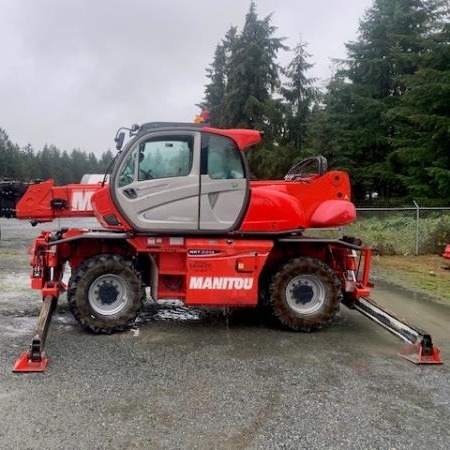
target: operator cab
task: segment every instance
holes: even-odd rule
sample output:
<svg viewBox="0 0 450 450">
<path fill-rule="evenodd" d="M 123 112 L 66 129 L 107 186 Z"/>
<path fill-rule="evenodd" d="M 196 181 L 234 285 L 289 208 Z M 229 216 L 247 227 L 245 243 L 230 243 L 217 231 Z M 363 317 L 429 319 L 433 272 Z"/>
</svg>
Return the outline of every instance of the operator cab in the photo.
<svg viewBox="0 0 450 450">
<path fill-rule="evenodd" d="M 112 197 L 119 211 L 134 229 L 142 232 L 163 231 L 209 231 L 224 232 L 234 230 L 239 226 L 247 206 L 249 197 L 248 169 L 244 158 L 235 140 L 212 129 L 180 124 L 180 126 L 158 127 L 142 127 L 135 138 L 128 144 L 120 156 L 112 174 L 110 187 Z"/>
</svg>

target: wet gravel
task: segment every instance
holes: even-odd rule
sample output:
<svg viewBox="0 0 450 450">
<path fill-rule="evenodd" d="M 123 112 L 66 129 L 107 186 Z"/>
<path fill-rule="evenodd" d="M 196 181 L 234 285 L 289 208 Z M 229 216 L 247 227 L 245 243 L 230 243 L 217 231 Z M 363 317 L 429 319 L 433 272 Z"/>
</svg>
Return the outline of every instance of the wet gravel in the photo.
<svg viewBox="0 0 450 450">
<path fill-rule="evenodd" d="M 396 339 L 355 312 L 343 309 L 331 326 L 321 332 L 310 334 L 285 332 L 271 327 L 254 314 L 226 314 L 219 310 L 186 309 L 174 301 L 159 307 L 148 303 L 135 329 L 110 336 L 97 336 L 82 331 L 71 317 L 64 299 L 59 303 L 46 346 L 51 360 L 46 374 L 11 374 L 11 366 L 21 351 L 25 350 L 39 312 L 40 301 L 37 294 L 22 286 L 28 274 L 27 258 L 15 249 L 25 250 L 27 239 L 21 224 L 13 227 L 0 220 L 2 239 L 0 246 L 0 426 L 0 449 L 347 449 L 450 449 L 450 380 L 448 366 L 418 367 L 394 356 L 404 346 Z M 450 314 L 450 308 L 439 306 L 438 315 L 426 305 L 422 311 L 430 332 L 438 337 L 444 359 L 450 361 Z M 410 294 L 396 292 L 397 297 L 408 301 Z M 389 296 L 390 288 L 383 286 L 383 298 Z"/>
</svg>

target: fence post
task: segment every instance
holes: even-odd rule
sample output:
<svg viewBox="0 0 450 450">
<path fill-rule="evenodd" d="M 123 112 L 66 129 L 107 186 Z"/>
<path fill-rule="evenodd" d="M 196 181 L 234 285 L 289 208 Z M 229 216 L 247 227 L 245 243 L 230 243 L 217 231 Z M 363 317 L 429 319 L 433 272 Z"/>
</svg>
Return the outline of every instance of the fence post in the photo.
<svg viewBox="0 0 450 450">
<path fill-rule="evenodd" d="M 420 208 L 418 204 L 413 199 L 413 202 L 416 208 L 416 238 L 415 255 L 417 256 L 419 253 L 419 226 L 420 212 Z"/>
</svg>

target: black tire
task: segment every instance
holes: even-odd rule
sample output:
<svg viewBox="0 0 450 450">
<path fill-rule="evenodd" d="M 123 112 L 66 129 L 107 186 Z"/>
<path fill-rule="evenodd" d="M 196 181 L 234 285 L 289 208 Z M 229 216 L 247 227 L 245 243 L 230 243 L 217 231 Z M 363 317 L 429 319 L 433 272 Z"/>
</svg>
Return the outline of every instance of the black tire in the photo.
<svg viewBox="0 0 450 450">
<path fill-rule="evenodd" d="M 102 254 L 89 258 L 73 271 L 69 281 L 67 297 L 70 308 L 77 321 L 86 329 L 96 333 L 103 333 L 108 334 L 126 329 L 133 325 L 138 313 L 142 306 L 142 291 L 140 277 L 133 267 L 131 262 L 118 255 Z"/>
<path fill-rule="evenodd" d="M 283 266 L 273 277 L 269 288 L 271 309 L 273 314 L 281 324 L 292 330 L 310 332 L 321 328 L 329 322 L 338 311 L 343 297 L 342 290 L 342 285 L 339 279 L 330 267 L 316 258 L 308 257 L 294 258 Z"/>
</svg>

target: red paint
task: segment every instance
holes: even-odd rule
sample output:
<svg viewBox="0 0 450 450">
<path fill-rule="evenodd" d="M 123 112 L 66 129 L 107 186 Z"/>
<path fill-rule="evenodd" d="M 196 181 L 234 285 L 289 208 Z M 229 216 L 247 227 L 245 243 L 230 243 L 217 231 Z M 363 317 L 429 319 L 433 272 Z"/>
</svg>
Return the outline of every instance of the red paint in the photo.
<svg viewBox="0 0 450 450">
<path fill-rule="evenodd" d="M 209 127 L 203 127 L 202 130 L 203 131 L 228 137 L 235 141 L 238 147 L 241 151 L 245 150 L 252 146 L 256 145 L 262 141 L 262 134 L 260 131 L 248 129 L 221 129 Z"/>
<path fill-rule="evenodd" d="M 94 215 L 102 226 L 108 229 L 122 231 L 128 231 L 132 229 L 125 219 L 121 215 L 116 208 L 111 197 L 110 189 L 111 189 L 109 185 L 105 185 L 96 191 L 93 195 L 91 201 Z M 110 215 L 115 217 L 119 221 L 117 225 L 108 224 L 104 219 Z"/>
<path fill-rule="evenodd" d="M 30 185 L 25 194 L 18 203 L 16 209 L 17 218 L 27 220 L 37 220 L 40 222 L 47 222 L 59 217 L 92 217 L 94 214 L 92 209 L 91 200 L 92 196 L 101 186 L 101 184 L 71 184 L 64 186 L 54 186 L 54 180 L 51 179 L 41 183 Z"/>
<path fill-rule="evenodd" d="M 186 261 L 186 305 L 236 306 L 256 306 L 258 299 L 259 276 L 264 266 L 269 253 L 273 246 L 273 241 L 236 240 L 230 241 L 225 239 L 214 241 L 203 239 L 188 239 L 186 243 L 187 256 Z"/>
<path fill-rule="evenodd" d="M 427 364 L 442 364 L 443 362 L 440 355 L 440 351 L 438 347 L 434 345 L 432 348 L 430 353 L 426 354 L 421 344 L 411 344 L 404 349 L 397 355 L 413 363 L 418 365 Z"/>
<path fill-rule="evenodd" d="M 346 279 L 348 271 L 355 271 L 355 262 L 352 250 L 338 242 L 319 242 L 300 237 L 300 231 L 307 228 L 336 227 L 350 223 L 356 218 L 355 209 L 350 200 L 350 183 L 347 173 L 339 171 L 331 171 L 321 175 L 314 175 L 295 181 L 274 180 L 266 181 L 251 181 L 249 206 L 238 229 L 223 235 L 204 234 L 200 237 L 182 236 L 182 232 L 172 237 L 159 235 L 136 235 L 115 206 L 111 194 L 112 185 L 92 184 L 74 184 L 58 187 L 50 180 L 30 187 L 17 206 L 17 218 L 45 222 L 60 217 L 95 217 L 102 226 L 110 230 L 127 232 L 126 237 L 110 233 L 92 238 L 93 231 L 81 229 L 60 230 L 57 235 L 43 231 L 33 244 L 31 263 L 31 287 L 40 290 L 44 298 L 49 297 L 56 298 L 67 288 L 61 281 L 65 262 L 74 268 L 93 255 L 108 254 L 120 255 L 129 260 L 138 261 L 144 283 L 150 286 L 155 299 L 179 298 L 187 305 L 196 305 L 220 307 L 245 307 L 258 305 L 261 280 L 266 281 L 287 259 L 302 256 L 316 257 L 330 266 L 342 282 L 343 290 L 352 297 L 367 296 L 369 292 L 370 249 L 363 249 L 364 262 L 361 280 Z M 263 136 L 259 131 L 239 129 L 222 130 L 203 126 L 202 131 L 230 137 L 242 151 L 260 142 Z M 17 364 L 17 371 L 39 371 L 47 364 L 46 360 L 39 365 L 23 354 Z M 270 233 L 282 233 L 296 230 L 297 240 L 287 243 L 280 242 Z M 238 232 L 258 233 L 259 240 Z"/>
<path fill-rule="evenodd" d="M 447 259 L 450 259 L 450 244 L 447 244 L 445 248 L 444 252 L 441 256 Z"/>
<path fill-rule="evenodd" d="M 350 201 L 351 191 L 349 177 L 345 172 L 337 171 L 330 171 L 321 176 L 314 177 L 307 182 L 291 181 L 254 181 L 250 182 L 251 198 L 248 210 L 240 227 L 240 231 L 253 231 L 257 232 L 294 230 L 298 228 L 333 227 L 345 225 L 355 221 L 356 213 L 354 206 Z"/>
<path fill-rule="evenodd" d="M 15 363 L 13 367 L 13 372 L 45 372 L 49 361 L 45 356 L 38 361 L 34 361 L 29 358 L 29 352 L 25 350 L 20 356 Z"/>
</svg>

